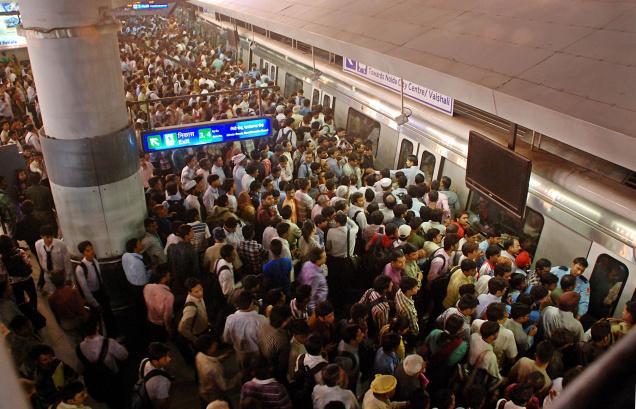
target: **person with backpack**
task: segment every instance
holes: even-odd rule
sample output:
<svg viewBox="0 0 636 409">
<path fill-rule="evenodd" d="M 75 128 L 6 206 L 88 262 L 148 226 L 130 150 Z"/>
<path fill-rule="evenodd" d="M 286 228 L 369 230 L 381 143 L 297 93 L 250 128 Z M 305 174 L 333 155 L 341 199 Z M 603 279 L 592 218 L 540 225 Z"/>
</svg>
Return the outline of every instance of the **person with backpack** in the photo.
<svg viewBox="0 0 636 409">
<path fill-rule="evenodd" d="M 100 315 L 104 321 L 106 333 L 110 336 L 115 336 L 114 331 L 116 330 L 114 316 L 111 309 L 110 302 L 110 298 L 104 287 L 103 278 L 100 266 L 95 254 L 94 247 L 90 241 L 83 241 L 78 244 L 78 250 L 84 256 L 75 271 L 75 278 L 78 288 L 91 309 Z"/>
<path fill-rule="evenodd" d="M 154 342 L 148 346 L 148 358 L 142 360 L 139 369 L 139 379 L 135 387 L 131 401 L 130 409 L 169 409 L 171 402 L 171 389 L 174 379 L 165 369 L 172 360 L 170 349 L 166 344 Z"/>
<path fill-rule="evenodd" d="M 185 285 L 188 293 L 184 307 L 182 317 L 178 325 L 178 332 L 193 345 L 198 337 L 209 332 L 209 325 L 207 311 L 203 295 L 203 286 L 199 280 L 191 277 L 186 280 Z"/>
<path fill-rule="evenodd" d="M 322 369 L 328 365 L 328 361 L 322 356 L 324 345 L 324 340 L 320 335 L 313 333 L 306 339 L 305 346 L 307 352 L 298 356 L 294 370 L 293 380 L 290 386 L 294 408 L 312 408 L 312 393 L 316 385 L 323 383 L 322 373 Z"/>
<path fill-rule="evenodd" d="M 287 118 L 282 121 L 281 128 L 278 132 L 275 142 L 277 144 L 281 144 L 285 141 L 289 141 L 294 149 L 296 148 L 297 144 L 297 135 L 291 127 L 292 123 L 293 123 L 293 119 Z"/>
<path fill-rule="evenodd" d="M 100 402 L 106 403 L 110 408 L 115 409 L 121 408 L 123 404 L 122 386 L 118 363 L 126 360 L 129 356 L 127 349 L 114 339 L 105 337 L 100 334 L 100 325 L 97 317 L 93 317 L 86 323 L 85 330 L 87 335 L 84 339 L 76 348 L 76 353 L 83 367 L 83 377 L 88 391 L 92 398 Z"/>
<path fill-rule="evenodd" d="M 372 319 L 369 329 L 369 336 L 376 336 L 379 330 L 389 323 L 391 310 L 389 299 L 393 291 L 393 283 L 390 277 L 384 275 L 380 275 L 375 278 L 373 282 L 373 287 L 367 290 L 362 297 L 359 302 L 368 306 L 370 310 L 370 314 Z"/>
</svg>

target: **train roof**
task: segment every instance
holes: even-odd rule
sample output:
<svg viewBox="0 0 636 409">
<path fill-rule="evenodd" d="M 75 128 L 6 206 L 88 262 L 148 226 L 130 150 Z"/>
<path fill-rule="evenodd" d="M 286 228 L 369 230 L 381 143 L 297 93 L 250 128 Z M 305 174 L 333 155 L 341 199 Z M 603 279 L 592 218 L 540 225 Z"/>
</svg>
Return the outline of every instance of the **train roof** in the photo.
<svg viewBox="0 0 636 409">
<path fill-rule="evenodd" d="M 636 170 L 636 120 L 636 5 L 634 1 L 557 0 L 548 2 L 510 2 L 502 0 L 360 0 L 349 2 L 338 0 L 319 0 L 308 2 L 296 0 L 190 0 L 209 12 L 217 12 L 349 58 L 354 58 L 378 69 L 415 82 L 629 169 Z"/>
</svg>

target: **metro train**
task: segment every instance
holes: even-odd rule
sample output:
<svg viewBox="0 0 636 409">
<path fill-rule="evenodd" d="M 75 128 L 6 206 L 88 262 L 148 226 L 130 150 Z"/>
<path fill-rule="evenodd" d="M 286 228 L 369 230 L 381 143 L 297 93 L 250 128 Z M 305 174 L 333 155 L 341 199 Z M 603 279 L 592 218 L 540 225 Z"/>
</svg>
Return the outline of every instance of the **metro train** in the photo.
<svg viewBox="0 0 636 409">
<path fill-rule="evenodd" d="M 586 168 L 563 158 L 567 153 L 556 155 L 522 141 L 517 143 L 516 152 L 532 160 L 533 172 L 530 181 L 525 217 L 522 222 L 510 217 L 502 210 L 465 186 L 468 134 L 474 130 L 505 145 L 508 135 L 477 121 L 443 114 L 411 100 L 404 102 L 412 114 L 407 123 L 400 125 L 395 120 L 403 112 L 400 95 L 344 72 L 341 65 L 318 60 L 309 53 L 291 47 L 286 43 L 238 27 L 239 38 L 237 53 L 246 65 L 253 63 L 267 72 L 287 98 L 302 88 L 305 97 L 311 98 L 312 104 L 333 108 L 336 126 L 345 128 L 349 134 L 377 139 L 376 148 L 376 168 L 403 168 L 407 155 L 415 154 L 427 178 L 439 180 L 444 176 L 449 177 L 464 209 L 483 225 L 496 224 L 506 233 L 519 238 L 523 247 L 530 252 L 534 260 L 547 257 L 554 266 L 569 266 L 574 257 L 585 256 L 590 265 L 584 274 L 591 282 L 590 314 L 593 318 L 620 317 L 625 303 L 636 298 L 636 191 L 594 170 L 594 163 L 597 159 L 601 170 L 607 163 L 590 155 L 585 157 Z M 220 33 L 232 33 L 236 27 L 232 24 L 217 19 L 214 14 L 198 13 L 203 29 Z M 618 297 L 607 298 L 608 293 L 616 294 L 619 286 Z"/>
</svg>

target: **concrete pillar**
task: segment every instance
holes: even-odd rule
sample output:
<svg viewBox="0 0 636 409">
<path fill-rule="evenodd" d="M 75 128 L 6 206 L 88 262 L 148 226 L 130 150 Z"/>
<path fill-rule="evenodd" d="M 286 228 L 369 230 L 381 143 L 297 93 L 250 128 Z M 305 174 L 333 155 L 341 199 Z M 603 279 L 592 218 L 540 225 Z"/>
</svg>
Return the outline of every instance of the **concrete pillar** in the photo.
<svg viewBox="0 0 636 409">
<path fill-rule="evenodd" d="M 142 183 L 140 178 L 135 137 L 128 124 L 117 39 L 118 23 L 109 16 L 110 0 L 24 0 L 20 3 L 24 33 L 26 38 L 45 129 L 48 138 L 43 138 L 43 152 L 63 235 L 72 252 L 77 253 L 77 243 L 89 239 L 94 243 L 99 259 L 116 261 L 123 252 L 126 239 L 142 233 L 146 210 Z"/>
</svg>

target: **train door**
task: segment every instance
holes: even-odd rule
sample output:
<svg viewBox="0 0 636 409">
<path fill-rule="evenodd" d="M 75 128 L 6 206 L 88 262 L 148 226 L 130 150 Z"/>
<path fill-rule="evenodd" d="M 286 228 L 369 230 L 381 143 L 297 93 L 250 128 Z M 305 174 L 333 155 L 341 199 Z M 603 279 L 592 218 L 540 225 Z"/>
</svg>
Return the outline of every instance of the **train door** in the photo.
<svg viewBox="0 0 636 409">
<path fill-rule="evenodd" d="M 320 89 L 315 87 L 312 87 L 311 100 L 311 107 L 321 104 L 322 100 L 322 94 Z"/>
<path fill-rule="evenodd" d="M 335 97 L 328 93 L 323 91 L 322 96 L 322 103 L 323 109 L 326 108 L 331 108 L 329 109 L 335 110 Z"/>
<path fill-rule="evenodd" d="M 261 61 L 260 68 L 266 70 L 267 75 L 271 81 L 275 84 L 277 83 L 278 67 L 274 64 L 267 60 L 263 58 Z"/>
<path fill-rule="evenodd" d="M 398 142 L 399 150 L 394 165 L 394 169 L 399 169 L 404 168 L 408 155 L 415 155 L 418 160 L 418 165 L 420 169 L 425 175 L 426 180 L 428 184 L 437 177 L 441 161 L 441 157 L 433 151 L 423 144 L 417 142 L 413 139 L 401 133 Z"/>
<path fill-rule="evenodd" d="M 621 318 L 625 303 L 634 299 L 636 287 L 636 264 L 618 254 L 609 250 L 597 243 L 593 242 L 587 257 L 589 265 L 584 274 L 590 283 L 590 298 L 588 312 L 589 318 L 595 320 L 607 317 Z"/>
</svg>

